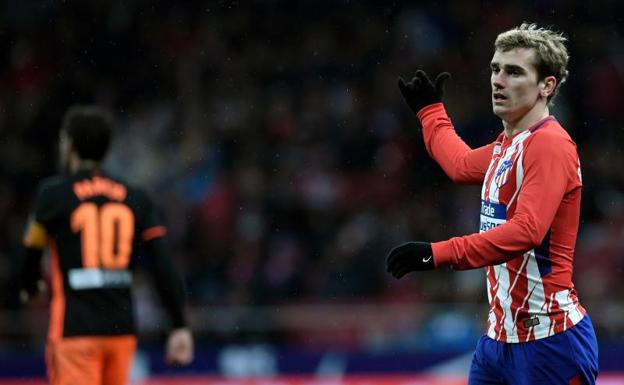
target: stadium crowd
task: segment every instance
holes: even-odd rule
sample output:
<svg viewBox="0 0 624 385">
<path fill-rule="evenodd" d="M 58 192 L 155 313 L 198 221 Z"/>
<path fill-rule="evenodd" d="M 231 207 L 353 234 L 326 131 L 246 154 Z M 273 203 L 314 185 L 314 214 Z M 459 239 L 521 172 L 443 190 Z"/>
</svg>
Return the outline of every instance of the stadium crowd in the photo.
<svg viewBox="0 0 624 385">
<path fill-rule="evenodd" d="M 482 271 L 471 274 L 436 272 L 397 282 L 383 270 L 389 247 L 411 238 L 437 240 L 478 230 L 478 188 L 455 188 L 425 151 L 417 121 L 403 103 L 395 82 L 399 75 L 410 76 L 418 67 L 433 72 L 446 70 L 453 74 L 446 91 L 446 106 L 462 138 L 474 147 L 492 141 L 503 127 L 491 111 L 489 80 L 490 43 L 498 32 L 527 20 L 554 26 L 569 36 L 570 76 L 555 103 L 554 112 L 579 146 L 584 184 L 580 237 L 577 245 L 575 279 L 581 300 L 592 314 L 600 338 L 623 335 L 624 166 L 624 62 L 621 17 L 615 11 L 616 2 L 542 1 L 530 9 L 521 2 L 443 1 L 420 5 L 406 3 L 283 1 L 220 2 L 184 1 L 153 5 L 147 1 L 3 2 L 0 9 L 0 185 L 0 280 L 5 307 L 10 307 L 9 283 L 18 265 L 18 249 L 36 181 L 56 172 L 56 147 L 61 115 L 73 103 L 96 103 L 111 108 L 120 123 L 106 168 L 149 190 L 165 215 L 178 266 L 185 276 L 191 304 L 196 307 L 317 303 L 441 303 L 486 302 Z"/>
</svg>

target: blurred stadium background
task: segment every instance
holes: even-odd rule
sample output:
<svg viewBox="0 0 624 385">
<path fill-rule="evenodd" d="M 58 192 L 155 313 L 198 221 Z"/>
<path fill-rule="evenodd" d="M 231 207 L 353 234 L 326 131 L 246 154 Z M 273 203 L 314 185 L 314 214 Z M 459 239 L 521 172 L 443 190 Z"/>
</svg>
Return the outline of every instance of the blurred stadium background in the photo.
<svg viewBox="0 0 624 385">
<path fill-rule="evenodd" d="M 47 320 L 46 303 L 18 310 L 10 288 L 33 188 L 40 179 L 55 172 L 56 142 L 61 115 L 74 102 L 109 105 L 121 123 L 106 168 L 148 188 L 162 209 L 169 225 L 177 265 L 185 277 L 190 300 L 189 313 L 197 344 L 196 361 L 188 368 L 167 368 L 163 363 L 163 338 L 167 325 L 146 276 L 142 276 L 135 291 L 141 343 L 132 374 L 136 384 L 463 384 L 473 349 L 483 330 L 487 306 L 482 272 L 434 272 L 396 281 L 384 272 L 384 257 L 391 246 L 409 239 L 438 240 L 477 230 L 479 189 L 453 186 L 425 152 L 416 121 L 401 99 L 395 83 L 398 75 L 410 76 L 416 68 L 452 72 L 445 103 L 461 136 L 474 147 L 489 142 L 502 128 L 490 111 L 488 66 L 496 33 L 527 20 L 553 26 L 570 36 L 571 74 L 553 110 L 579 146 L 585 184 L 580 235 L 577 246 L 575 279 L 581 300 L 593 318 L 601 345 L 601 385 L 624 383 L 624 281 L 621 274 L 624 263 L 624 114 L 624 24 L 615 1 L 437 1 L 433 2 L 271 1 L 177 1 L 153 3 L 147 0 L 29 1 L 0 2 L 0 337 L 0 384 L 41 384 L 44 380 L 43 351 Z"/>
</svg>

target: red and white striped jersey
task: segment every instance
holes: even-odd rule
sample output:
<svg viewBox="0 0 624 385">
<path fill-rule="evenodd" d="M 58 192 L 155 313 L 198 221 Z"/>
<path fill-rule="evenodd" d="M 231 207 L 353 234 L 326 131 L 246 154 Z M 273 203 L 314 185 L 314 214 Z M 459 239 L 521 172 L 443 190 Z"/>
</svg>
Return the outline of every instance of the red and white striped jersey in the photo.
<svg viewBox="0 0 624 385">
<path fill-rule="evenodd" d="M 419 110 L 418 116 L 423 126 L 423 134 L 428 152 L 455 182 L 467 184 L 482 183 L 480 225 L 480 232 L 432 244 L 433 254 L 436 266 L 450 266 L 457 270 L 485 267 L 490 307 L 487 330 L 488 336 L 496 340 L 514 343 L 534 340 L 557 334 L 578 323 L 584 317 L 585 309 L 579 304 L 572 280 L 574 250 L 579 223 L 581 192 L 582 185 L 579 159 L 574 142 L 553 116 L 547 117 L 528 130 L 507 138 L 502 132 L 493 143 L 473 150 L 468 147 L 456 133 L 442 104 L 438 103 Z"/>
</svg>

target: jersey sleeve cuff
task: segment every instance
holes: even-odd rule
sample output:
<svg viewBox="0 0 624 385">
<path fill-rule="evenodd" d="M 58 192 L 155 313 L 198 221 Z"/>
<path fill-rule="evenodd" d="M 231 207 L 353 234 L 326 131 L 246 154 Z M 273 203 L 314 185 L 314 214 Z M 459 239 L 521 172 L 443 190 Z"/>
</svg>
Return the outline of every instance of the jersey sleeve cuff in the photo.
<svg viewBox="0 0 624 385">
<path fill-rule="evenodd" d="M 426 119 L 435 119 L 437 116 L 442 115 L 447 116 L 447 113 L 442 102 L 431 104 L 424 107 L 421 110 L 420 109 L 416 115 L 423 125 L 424 127 Z"/>
<path fill-rule="evenodd" d="M 449 266 L 453 266 L 454 256 L 453 249 L 449 241 L 442 241 L 440 242 L 434 242 L 431 244 L 433 256 L 436 268 L 440 267 Z"/>
</svg>

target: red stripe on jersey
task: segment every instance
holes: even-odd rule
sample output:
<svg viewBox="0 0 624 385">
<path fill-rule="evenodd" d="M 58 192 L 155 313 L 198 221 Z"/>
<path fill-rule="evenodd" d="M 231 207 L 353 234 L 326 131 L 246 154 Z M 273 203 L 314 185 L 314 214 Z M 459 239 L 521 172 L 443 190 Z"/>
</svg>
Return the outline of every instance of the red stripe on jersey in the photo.
<svg viewBox="0 0 624 385">
<path fill-rule="evenodd" d="M 507 263 L 508 268 L 514 277 L 511 284 L 510 289 L 511 304 L 510 308 L 513 315 L 515 334 L 521 334 L 526 328 L 522 321 L 527 318 L 528 312 L 526 308 L 529 293 L 528 288 L 528 280 L 526 274 L 528 258 L 517 258 Z"/>
<path fill-rule="evenodd" d="M 550 314 L 551 322 L 555 321 L 554 334 L 560 333 L 564 330 L 564 326 L 567 322 L 565 318 L 566 318 L 562 311 L 559 307 L 559 303 L 557 299 L 553 297 L 551 310 Z"/>
<path fill-rule="evenodd" d="M 492 300 L 490 301 L 491 305 L 490 311 L 494 314 L 495 318 L 494 327 L 495 333 L 496 335 L 491 338 L 498 340 L 502 338 L 498 331 L 504 332 L 504 328 L 502 327 L 504 319 L 504 315 L 502 306 L 500 306 L 500 300 L 498 296 L 498 293 L 500 289 L 500 281 L 497 275 L 500 271 L 490 266 L 489 270 L 488 279 L 490 280 L 491 296 Z"/>
<path fill-rule="evenodd" d="M 499 298 L 496 298 L 494 302 L 495 312 L 497 321 L 495 325 L 495 339 L 501 341 L 507 341 L 507 334 L 504 325 L 505 319 L 505 315 Z"/>
<path fill-rule="evenodd" d="M 489 201 L 488 197 L 490 196 L 490 188 L 492 180 L 495 176 L 497 168 L 498 169 L 501 158 L 501 154 L 497 154 L 499 155 L 495 155 L 490 166 L 484 182 L 484 189 L 483 196 L 486 197 L 485 201 Z"/>
</svg>

